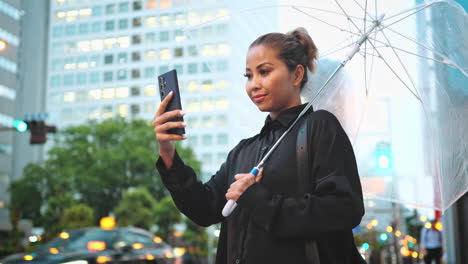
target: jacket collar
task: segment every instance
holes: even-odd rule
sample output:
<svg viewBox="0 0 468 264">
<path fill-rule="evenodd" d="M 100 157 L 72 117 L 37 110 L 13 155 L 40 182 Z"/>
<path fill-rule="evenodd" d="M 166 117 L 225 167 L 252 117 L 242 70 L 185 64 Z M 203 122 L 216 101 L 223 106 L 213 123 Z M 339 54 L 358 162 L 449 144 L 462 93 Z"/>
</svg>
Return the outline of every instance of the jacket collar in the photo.
<svg viewBox="0 0 468 264">
<path fill-rule="evenodd" d="M 302 110 L 306 107 L 307 103 L 303 103 L 305 104 L 298 105 L 285 110 L 280 113 L 274 121 L 269 114 L 266 118 L 265 123 L 261 131 L 261 134 L 270 130 L 279 129 L 277 128 L 283 127 L 287 127 L 295 120 Z M 310 107 L 307 112 L 308 113 L 312 112 L 314 107 Z"/>
</svg>

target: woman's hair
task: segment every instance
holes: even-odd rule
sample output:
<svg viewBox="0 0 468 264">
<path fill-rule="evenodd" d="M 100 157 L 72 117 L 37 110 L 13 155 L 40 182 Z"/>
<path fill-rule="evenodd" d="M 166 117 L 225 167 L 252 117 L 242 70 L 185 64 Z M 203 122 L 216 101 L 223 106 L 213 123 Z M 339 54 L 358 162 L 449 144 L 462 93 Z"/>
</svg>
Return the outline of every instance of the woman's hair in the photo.
<svg viewBox="0 0 468 264">
<path fill-rule="evenodd" d="M 268 33 L 257 38 L 249 47 L 250 50 L 253 46 L 265 45 L 278 49 L 278 56 L 287 66 L 290 71 L 294 71 L 297 65 L 302 65 L 305 70 L 303 78 L 300 87 L 302 88 L 308 80 L 307 68 L 310 72 L 314 72 L 316 68 L 315 60 L 317 60 L 317 49 L 312 39 L 305 28 L 299 27 L 285 34 L 281 33 Z"/>
</svg>

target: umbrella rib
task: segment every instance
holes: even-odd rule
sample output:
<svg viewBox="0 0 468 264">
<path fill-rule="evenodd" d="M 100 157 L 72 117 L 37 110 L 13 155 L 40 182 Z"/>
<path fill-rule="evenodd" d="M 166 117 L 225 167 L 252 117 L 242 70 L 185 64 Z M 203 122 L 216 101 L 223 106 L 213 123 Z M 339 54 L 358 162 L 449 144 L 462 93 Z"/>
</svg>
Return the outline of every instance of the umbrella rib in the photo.
<svg viewBox="0 0 468 264">
<path fill-rule="evenodd" d="M 354 35 L 359 36 L 359 34 L 345 29 L 339 27 L 331 24 L 321 19 L 315 17 L 310 14 L 307 13 L 302 10 L 299 9 L 294 6 L 293 7 L 293 8 L 302 13 L 310 17 L 311 18 L 321 22 L 327 25 L 337 29 L 343 32 L 346 32 Z"/>
<path fill-rule="evenodd" d="M 399 62 L 403 68 L 408 78 L 409 78 L 412 85 L 414 89 L 414 91 L 418 94 L 419 98 L 420 96 L 419 92 L 415 85 L 413 80 L 408 71 L 406 67 L 401 59 L 401 58 L 386 35 L 385 32 L 381 31 L 382 34 L 387 41 L 390 47 L 397 58 Z"/>
<path fill-rule="evenodd" d="M 352 43 L 347 45 L 343 47 L 335 49 L 336 50 L 328 51 L 321 56 L 326 57 L 332 54 L 342 50 L 348 48 L 356 43 L 354 43 L 354 42 Z"/>
<path fill-rule="evenodd" d="M 374 46 L 372 43 L 373 42 L 369 42 L 375 49 L 375 50 L 378 54 L 380 58 L 390 70 L 402 83 L 421 103 L 422 105 L 422 101 L 421 98 L 412 91 L 409 87 L 401 78 L 389 64 L 383 57 L 380 53 Z"/>
<path fill-rule="evenodd" d="M 292 7 L 297 7 L 299 8 L 315 10 L 320 11 L 337 15 L 342 16 L 347 16 L 341 13 L 329 10 L 317 8 L 312 7 L 308 6 L 295 5 Z M 349 16 L 355 19 L 357 19 L 361 20 L 363 18 L 361 18 L 354 16 Z"/>
<path fill-rule="evenodd" d="M 402 18 L 391 23 L 382 27 L 380 30 L 382 30 L 406 19 L 407 18 L 431 6 L 433 3 L 432 4 L 424 6 L 424 7 L 406 16 L 402 17 Z M 383 19 L 385 20 L 381 22 L 384 22 L 389 19 Z"/>
<path fill-rule="evenodd" d="M 411 8 L 406 9 L 398 13 L 392 15 L 385 18 L 382 22 L 389 20 L 393 18 L 401 15 L 419 8 L 424 7 L 423 9 L 439 2 L 442 2 L 440 1 L 435 1 L 428 4 L 426 3 L 420 4 Z"/>
<path fill-rule="evenodd" d="M 360 34 L 361 32 L 361 31 L 358 26 L 357 26 L 348 14 L 339 3 L 337 0 L 335 0 L 335 2 L 339 7 L 342 11 L 345 16 L 347 17 L 348 21 L 350 21 L 358 31 Z"/>
<path fill-rule="evenodd" d="M 375 19 L 367 12 L 367 0 L 366 0 L 365 4 L 366 8 L 363 8 L 356 0 L 352 0 L 364 11 L 364 17 L 367 15 L 370 19 L 371 21 Z M 364 19 L 362 20 L 366 21 L 368 20 L 364 18 Z"/>
</svg>

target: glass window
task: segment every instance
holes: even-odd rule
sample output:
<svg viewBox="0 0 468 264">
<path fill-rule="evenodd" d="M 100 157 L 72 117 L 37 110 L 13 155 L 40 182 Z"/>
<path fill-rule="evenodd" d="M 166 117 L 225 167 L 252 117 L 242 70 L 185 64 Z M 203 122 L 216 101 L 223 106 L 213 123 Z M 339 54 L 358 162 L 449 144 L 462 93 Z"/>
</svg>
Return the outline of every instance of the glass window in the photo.
<svg viewBox="0 0 468 264">
<path fill-rule="evenodd" d="M 106 7 L 106 14 L 114 14 L 116 11 L 116 4 L 107 4 Z"/>
<path fill-rule="evenodd" d="M 74 25 L 67 25 L 65 28 L 65 35 L 70 36 L 75 35 L 76 31 L 76 26 Z"/>
<path fill-rule="evenodd" d="M 133 9 L 134 11 L 138 11 L 142 9 L 142 5 L 141 1 L 134 1 L 133 4 Z"/>
<path fill-rule="evenodd" d="M 155 33 L 151 32 L 150 33 L 146 33 L 145 36 L 145 43 L 148 44 L 155 43 L 156 41 L 156 37 Z"/>
<path fill-rule="evenodd" d="M 123 69 L 119 70 L 117 72 L 117 79 L 120 80 L 126 80 L 127 78 L 127 71 Z"/>
<path fill-rule="evenodd" d="M 220 72 L 226 72 L 228 69 L 228 61 L 226 60 L 221 60 L 217 62 L 217 71 Z"/>
<path fill-rule="evenodd" d="M 110 21 L 106 21 L 105 24 L 105 30 L 108 31 L 113 31 L 115 27 L 115 24 L 113 20 L 108 20 Z"/>
<path fill-rule="evenodd" d="M 132 86 L 134 87 L 131 87 L 131 96 L 139 96 L 140 94 L 140 87 L 136 86 Z"/>
<path fill-rule="evenodd" d="M 159 67 L 159 73 L 160 75 L 165 73 L 169 71 L 169 66 L 167 65 L 163 65 Z"/>
<path fill-rule="evenodd" d="M 132 104 L 131 107 L 131 114 L 134 115 L 138 115 L 140 112 L 140 105 L 136 104 Z"/>
<path fill-rule="evenodd" d="M 174 51 L 174 56 L 177 57 L 183 57 L 183 48 L 181 47 L 177 47 L 179 48 L 175 48 Z"/>
<path fill-rule="evenodd" d="M 106 88 L 102 90 L 102 98 L 105 99 L 113 99 L 115 95 L 115 89 L 113 88 Z"/>
<path fill-rule="evenodd" d="M 147 78 L 154 78 L 156 77 L 155 68 L 153 67 L 146 67 L 144 70 L 144 77 Z"/>
<path fill-rule="evenodd" d="M 181 64 L 176 64 L 175 63 L 174 68 L 176 71 L 178 75 L 182 75 L 183 73 L 183 65 Z"/>
<path fill-rule="evenodd" d="M 54 70 L 60 70 L 62 67 L 62 61 L 59 59 L 55 59 L 51 61 L 51 69 Z"/>
<path fill-rule="evenodd" d="M 88 92 L 88 99 L 92 101 L 99 100 L 101 99 L 101 96 L 102 94 L 100 89 L 93 89 Z"/>
<path fill-rule="evenodd" d="M 210 98 L 205 98 L 202 100 L 201 107 L 202 111 L 213 111 L 215 107 L 213 100 Z M 210 123 L 204 122 L 205 127 L 213 127 L 207 125 L 214 125 L 210 118 Z"/>
<path fill-rule="evenodd" d="M 147 96 L 156 96 L 157 92 L 157 88 L 156 85 L 152 84 L 150 85 L 146 85 L 144 88 L 144 95 Z"/>
<path fill-rule="evenodd" d="M 112 118 L 113 116 L 113 110 L 111 105 L 106 105 L 108 106 L 104 106 L 102 110 L 102 118 L 106 119 L 108 118 Z"/>
<path fill-rule="evenodd" d="M 191 128 L 198 128 L 198 118 L 194 117 L 191 117 L 187 119 L 187 126 Z"/>
<path fill-rule="evenodd" d="M 99 72 L 92 72 L 88 75 L 90 75 L 89 77 L 90 83 L 98 83 L 100 80 L 100 76 Z"/>
<path fill-rule="evenodd" d="M 144 104 L 144 112 L 148 114 L 150 114 L 155 113 L 156 109 L 156 106 L 154 102 L 147 102 L 145 103 Z"/>
<path fill-rule="evenodd" d="M 198 82 L 196 81 L 189 81 L 187 85 L 187 88 L 189 92 L 193 92 L 197 91 L 199 87 L 198 86 Z"/>
<path fill-rule="evenodd" d="M 132 44 L 140 44 L 141 42 L 141 36 L 139 35 L 133 35 L 132 38 Z"/>
<path fill-rule="evenodd" d="M 132 52 L 131 57 L 132 57 L 132 61 L 135 62 L 140 61 L 141 59 L 141 57 L 140 52 Z"/>
<path fill-rule="evenodd" d="M 107 71 L 103 73 L 103 78 L 104 82 L 109 82 L 113 80 L 113 72 L 111 71 Z"/>
<path fill-rule="evenodd" d="M 134 28 L 137 27 L 141 27 L 142 23 L 141 18 L 137 17 L 138 18 L 133 18 L 132 23 L 132 24 Z"/>
<path fill-rule="evenodd" d="M 171 20 L 170 22 L 171 18 L 169 14 L 162 14 L 160 17 L 160 24 L 163 26 L 169 26 L 171 22 Z"/>
<path fill-rule="evenodd" d="M 188 74 L 196 74 L 198 71 L 198 65 L 195 63 L 191 63 L 189 64 L 188 65 Z"/>
<path fill-rule="evenodd" d="M 53 34 L 51 34 L 55 37 L 61 37 L 63 34 L 63 26 L 54 26 L 52 32 L 53 30 Z"/>
<path fill-rule="evenodd" d="M 188 14 L 188 20 L 190 25 L 196 25 L 200 23 L 200 16 L 198 12 L 193 11 Z"/>
<path fill-rule="evenodd" d="M 64 94 L 63 101 L 66 102 L 74 102 L 76 98 L 75 96 L 75 92 L 65 92 Z"/>
<path fill-rule="evenodd" d="M 77 91 L 76 94 L 76 100 L 77 102 L 81 102 L 86 100 L 86 92 L 84 91 Z"/>
<path fill-rule="evenodd" d="M 196 136 L 189 136 L 187 140 L 188 140 L 188 145 L 192 147 L 196 147 L 198 143 L 198 137 Z"/>
<path fill-rule="evenodd" d="M 128 105 L 126 104 L 119 104 L 117 108 L 117 112 L 120 117 L 127 117 L 128 115 Z"/>
<path fill-rule="evenodd" d="M 213 82 L 210 80 L 206 80 L 202 82 L 202 87 L 203 91 L 212 91 L 214 88 Z"/>
<path fill-rule="evenodd" d="M 131 75 L 132 79 L 136 79 L 140 78 L 140 70 L 138 69 L 132 69 L 131 71 Z"/>
<path fill-rule="evenodd" d="M 153 28 L 157 26 L 158 25 L 157 21 L 157 17 L 153 16 L 148 16 L 150 17 L 146 17 L 145 21 L 145 25 L 148 27 Z"/>
<path fill-rule="evenodd" d="M 147 50 L 146 52 L 145 50 L 145 53 L 144 57 L 145 61 L 152 61 L 156 60 L 156 51 L 152 50 Z"/>
<path fill-rule="evenodd" d="M 191 99 L 189 100 L 188 101 L 187 106 L 187 110 L 190 112 L 198 112 L 200 109 L 200 105 L 197 99 Z"/>
<path fill-rule="evenodd" d="M 50 86 L 53 87 L 59 87 L 61 84 L 61 80 L 60 76 L 54 75 L 56 76 L 52 76 L 50 79 Z"/>
<path fill-rule="evenodd" d="M 116 98 L 127 98 L 129 95 L 129 88 L 127 87 L 119 87 L 117 88 L 116 89 Z"/>
<path fill-rule="evenodd" d="M 184 25 L 186 21 L 185 18 L 185 14 L 180 12 L 181 13 L 176 13 L 175 16 L 175 24 L 178 25 Z"/>
<path fill-rule="evenodd" d="M 197 51 L 197 47 L 195 46 L 188 46 L 188 55 L 191 56 L 196 56 L 198 55 Z"/>
<path fill-rule="evenodd" d="M 227 34 L 228 29 L 228 25 L 226 24 L 218 24 L 216 27 L 216 35 L 218 36 Z"/>
<path fill-rule="evenodd" d="M 123 64 L 127 63 L 127 53 L 119 53 L 117 56 L 117 61 L 119 64 Z"/>
<path fill-rule="evenodd" d="M 205 164 L 211 164 L 212 162 L 212 154 L 210 153 L 206 153 L 202 154 L 202 162 Z M 205 144 L 208 145 L 212 145 L 210 144 Z"/>
<path fill-rule="evenodd" d="M 163 60 L 167 60 L 171 59 L 171 57 L 170 50 L 166 48 L 167 49 L 161 49 L 160 52 L 160 59 Z"/>
<path fill-rule="evenodd" d="M 216 84 L 216 88 L 220 90 L 224 90 L 228 88 L 229 88 L 229 81 L 221 79 L 222 80 L 218 80 Z"/>
<path fill-rule="evenodd" d="M 174 39 L 177 43 L 178 42 L 185 40 L 185 36 L 182 30 L 175 30 L 174 35 Z"/>
<path fill-rule="evenodd" d="M 156 9 L 157 7 L 156 0 L 147 0 L 146 3 L 146 9 Z"/>
<path fill-rule="evenodd" d="M 210 37 L 213 35 L 213 27 L 211 26 L 206 26 L 202 28 L 202 34 L 203 38 Z"/>
<path fill-rule="evenodd" d="M 221 115 L 216 117 L 216 127 L 225 127 L 227 124 L 227 116 L 225 115 Z"/>
<path fill-rule="evenodd" d="M 161 42 L 165 42 L 169 41 L 169 31 L 161 31 L 159 35 L 160 35 L 159 38 L 159 39 Z"/>
<path fill-rule="evenodd" d="M 61 110 L 60 118 L 63 119 L 69 120 L 73 118 L 73 113 L 72 109 L 68 108 L 66 108 Z"/>
<path fill-rule="evenodd" d="M 128 2 L 121 2 L 119 5 L 119 12 L 124 13 L 124 12 L 128 12 L 129 10 L 129 6 Z"/>
<path fill-rule="evenodd" d="M 225 43 L 220 43 L 222 44 L 218 44 L 217 50 L 217 54 L 221 56 L 229 56 L 230 54 L 230 47 L 229 45 Z"/>
<path fill-rule="evenodd" d="M 94 22 L 93 24 L 92 22 L 91 29 L 93 33 L 98 33 L 102 31 L 102 23 L 100 22 Z"/>
<path fill-rule="evenodd" d="M 91 119 L 99 119 L 100 117 L 100 109 L 97 107 L 92 107 L 89 109 L 89 113 L 88 118 Z"/>
<path fill-rule="evenodd" d="M 86 84 L 87 80 L 87 74 L 85 73 L 78 73 L 77 76 L 77 84 L 81 85 Z"/>
<path fill-rule="evenodd" d="M 228 142 L 228 135 L 224 133 L 220 134 L 218 134 L 217 137 L 217 144 L 224 145 L 226 145 Z"/>
<path fill-rule="evenodd" d="M 202 56 L 212 56 L 216 55 L 216 51 L 214 47 L 211 45 L 203 45 L 201 52 Z"/>
<path fill-rule="evenodd" d="M 104 64 L 113 64 L 113 58 L 114 58 L 113 54 L 108 54 L 104 56 Z"/>
<path fill-rule="evenodd" d="M 208 62 L 203 62 L 202 65 L 202 71 L 203 73 L 207 73 L 212 72 L 211 69 L 211 64 Z"/>
<path fill-rule="evenodd" d="M 224 110 L 228 108 L 229 106 L 229 101 L 227 97 L 221 96 L 223 97 L 218 97 L 216 101 L 216 108 L 220 110 Z"/>
<path fill-rule="evenodd" d="M 209 135 L 203 135 L 202 138 L 202 144 L 205 145 L 212 145 L 213 142 L 212 137 L 212 136 L 208 134 Z M 209 118 L 207 117 L 202 118 L 204 119 L 204 122 L 206 118 Z"/>
<path fill-rule="evenodd" d="M 95 56 L 90 57 L 89 63 L 90 67 L 93 67 L 98 66 L 98 62 L 100 61 L 100 57 L 99 55 L 95 55 Z"/>
<path fill-rule="evenodd" d="M 171 6 L 171 0 L 160 0 L 160 8 L 170 8 Z"/>
<path fill-rule="evenodd" d="M 128 19 L 120 19 L 119 22 L 119 29 L 127 29 L 128 27 Z"/>
<path fill-rule="evenodd" d="M 98 5 L 100 6 L 94 6 L 92 9 L 92 15 L 95 16 L 101 16 L 103 12 L 103 10 L 102 6 Z"/>
<path fill-rule="evenodd" d="M 79 33 L 82 34 L 87 34 L 89 31 L 89 25 L 86 23 L 81 23 L 83 24 L 79 24 Z"/>
<path fill-rule="evenodd" d="M 64 85 L 66 86 L 70 86 L 74 84 L 74 78 L 73 74 L 68 74 L 64 75 Z"/>
</svg>

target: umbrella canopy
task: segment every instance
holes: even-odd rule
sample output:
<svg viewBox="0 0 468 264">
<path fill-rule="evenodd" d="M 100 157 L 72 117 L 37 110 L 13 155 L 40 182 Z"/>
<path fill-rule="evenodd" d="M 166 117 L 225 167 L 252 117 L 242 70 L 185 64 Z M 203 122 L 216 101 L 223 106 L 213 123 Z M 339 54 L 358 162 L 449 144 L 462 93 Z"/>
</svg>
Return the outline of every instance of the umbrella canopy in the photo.
<svg viewBox="0 0 468 264">
<path fill-rule="evenodd" d="M 416 207 L 425 207 L 445 210 L 468 190 L 468 131 L 467 127 L 468 97 L 468 50 L 467 13 L 453 1 L 348 1 L 228 1 L 220 3 L 220 7 L 229 6 L 210 17 L 196 19 L 197 24 L 185 29 L 187 40 L 193 42 L 193 51 L 207 58 L 201 70 L 227 78 L 231 84 L 227 95 L 245 94 L 243 76 L 248 45 L 260 35 L 271 32 L 286 32 L 298 27 L 303 27 L 309 32 L 319 50 L 318 70 L 310 76 L 302 95 L 304 103 L 312 100 L 314 109 L 325 109 L 336 115 L 345 128 L 353 144 L 356 155 L 365 197 L 397 202 Z M 346 57 L 357 40 L 376 23 L 378 27 L 370 33 L 357 54 L 336 74 L 328 85 L 320 89 L 324 83 Z M 248 97 L 244 96 L 238 103 L 250 104 Z M 188 19 L 194 19 L 195 9 L 189 13 Z M 246 117 L 250 108 L 244 113 Z"/>
</svg>

